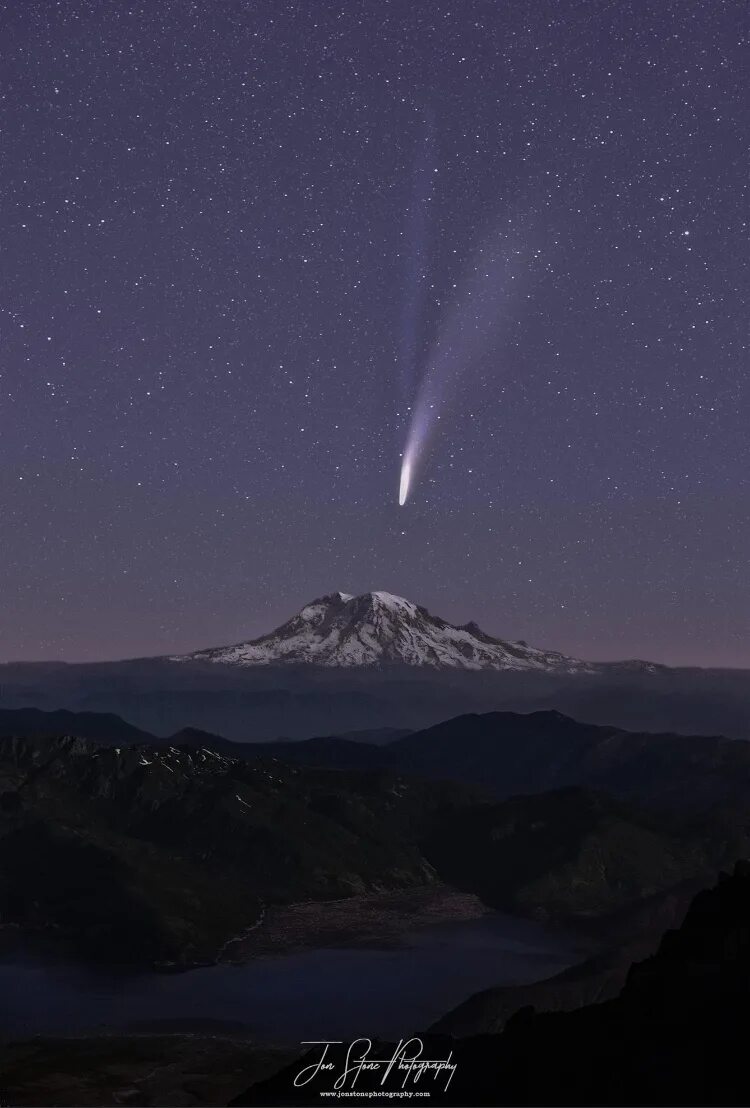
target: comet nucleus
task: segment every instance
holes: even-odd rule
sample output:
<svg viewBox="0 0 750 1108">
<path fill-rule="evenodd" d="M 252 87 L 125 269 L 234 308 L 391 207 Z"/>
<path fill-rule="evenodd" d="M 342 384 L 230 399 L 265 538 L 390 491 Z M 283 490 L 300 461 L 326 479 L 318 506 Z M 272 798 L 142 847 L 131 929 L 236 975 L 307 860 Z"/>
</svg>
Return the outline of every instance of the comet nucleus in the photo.
<svg viewBox="0 0 750 1108">
<path fill-rule="evenodd" d="M 405 455 L 402 461 L 399 492 L 399 505 L 404 506 L 408 497 L 411 478 L 411 465 L 407 455 Z"/>
</svg>

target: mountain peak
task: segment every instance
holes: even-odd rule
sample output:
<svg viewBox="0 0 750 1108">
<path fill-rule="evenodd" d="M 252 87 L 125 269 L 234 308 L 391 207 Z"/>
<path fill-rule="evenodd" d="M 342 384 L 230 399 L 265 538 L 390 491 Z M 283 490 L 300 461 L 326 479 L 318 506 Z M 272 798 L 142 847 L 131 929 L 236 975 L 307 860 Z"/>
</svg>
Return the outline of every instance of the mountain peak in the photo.
<svg viewBox="0 0 750 1108">
<path fill-rule="evenodd" d="M 431 614 L 424 608 L 405 598 L 382 589 L 357 595 L 339 591 L 319 597 L 302 608 L 298 614 L 269 634 L 230 646 L 205 650 L 171 659 L 175 661 L 201 661 L 248 666 L 284 664 L 310 664 L 328 667 L 351 667 L 401 665 L 474 670 L 529 670 L 563 672 L 585 672 L 593 667 L 558 653 L 534 649 L 521 643 L 502 640 L 489 635 L 473 622 L 457 626 Z"/>
<path fill-rule="evenodd" d="M 363 594 L 355 595 L 340 591 L 325 595 L 314 600 L 312 604 L 348 603 L 353 600 L 362 603 L 369 603 L 375 606 L 379 605 L 392 608 L 415 609 L 416 605 L 404 598 L 383 590 L 375 590 Z"/>
</svg>

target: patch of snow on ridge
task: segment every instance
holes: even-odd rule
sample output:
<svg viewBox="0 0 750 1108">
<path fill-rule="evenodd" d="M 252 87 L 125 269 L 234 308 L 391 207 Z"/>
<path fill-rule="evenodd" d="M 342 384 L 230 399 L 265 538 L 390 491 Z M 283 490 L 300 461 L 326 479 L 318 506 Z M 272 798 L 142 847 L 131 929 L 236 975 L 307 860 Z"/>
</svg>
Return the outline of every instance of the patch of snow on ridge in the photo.
<svg viewBox="0 0 750 1108">
<path fill-rule="evenodd" d="M 412 613 L 417 612 L 417 606 L 404 598 L 382 591 L 375 591 L 370 595 L 387 608 L 394 611 L 406 611 Z"/>
</svg>

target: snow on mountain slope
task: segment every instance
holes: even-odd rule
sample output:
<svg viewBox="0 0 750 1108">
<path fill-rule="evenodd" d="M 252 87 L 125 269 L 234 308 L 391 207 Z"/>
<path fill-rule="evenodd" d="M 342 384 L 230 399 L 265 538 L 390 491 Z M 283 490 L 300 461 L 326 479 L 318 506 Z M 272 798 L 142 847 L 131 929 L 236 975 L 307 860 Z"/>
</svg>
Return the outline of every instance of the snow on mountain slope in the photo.
<svg viewBox="0 0 750 1108">
<path fill-rule="evenodd" d="M 474 623 L 459 627 L 433 616 L 425 609 L 405 599 L 386 592 L 373 592 L 355 596 L 339 592 L 314 600 L 290 620 L 271 633 L 254 640 L 175 657 L 173 661 L 202 661 L 247 666 L 280 664 L 312 664 L 329 667 L 353 667 L 395 664 L 477 670 L 529 670 L 563 672 L 594 672 L 597 667 L 556 653 L 530 648 L 525 643 L 504 641 L 487 635 Z"/>
</svg>

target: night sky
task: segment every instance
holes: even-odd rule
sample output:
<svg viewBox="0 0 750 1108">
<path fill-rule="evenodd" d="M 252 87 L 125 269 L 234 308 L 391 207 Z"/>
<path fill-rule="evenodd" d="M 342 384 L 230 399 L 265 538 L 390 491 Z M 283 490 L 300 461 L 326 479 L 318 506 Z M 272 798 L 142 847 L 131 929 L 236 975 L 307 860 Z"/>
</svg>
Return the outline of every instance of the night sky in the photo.
<svg viewBox="0 0 750 1108">
<path fill-rule="evenodd" d="M 473 618 L 492 633 L 590 658 L 643 657 L 674 663 L 750 665 L 750 384 L 747 371 L 746 7 L 721 0 L 525 0 L 274 0 L 15 0 L 2 4 L 0 506 L 1 658 L 81 660 L 194 649 L 262 633 L 323 592 L 388 589 L 457 622 Z M 399 471 L 414 402 L 439 339 L 442 365 L 440 420 L 407 505 L 398 507 Z M 487 249 L 511 252 L 514 266 L 483 265 Z"/>
</svg>

